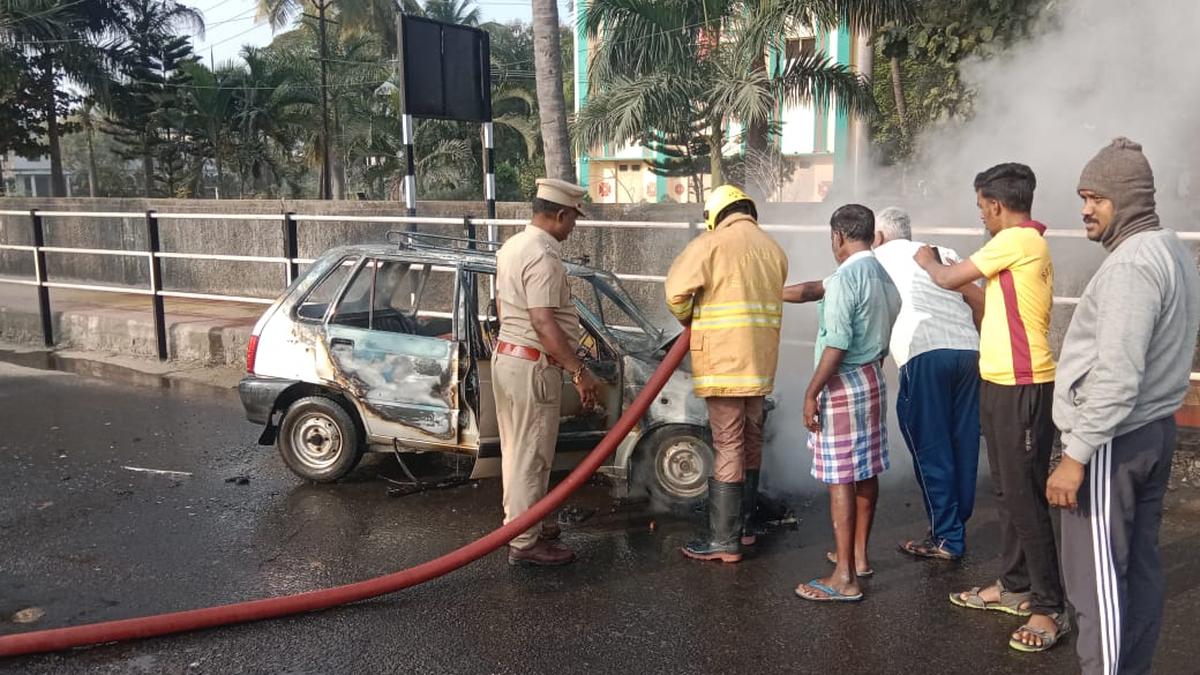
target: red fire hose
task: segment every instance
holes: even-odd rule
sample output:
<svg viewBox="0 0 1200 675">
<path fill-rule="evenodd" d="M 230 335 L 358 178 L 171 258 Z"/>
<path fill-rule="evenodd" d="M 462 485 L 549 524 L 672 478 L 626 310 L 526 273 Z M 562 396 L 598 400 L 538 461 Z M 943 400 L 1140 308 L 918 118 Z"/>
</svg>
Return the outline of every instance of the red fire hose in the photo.
<svg viewBox="0 0 1200 675">
<path fill-rule="evenodd" d="M 642 391 L 596 448 L 558 485 L 523 515 L 487 535 L 443 556 L 411 568 L 383 576 L 338 587 L 286 596 L 150 616 L 32 632 L 0 637 L 0 658 L 53 651 L 89 645 L 152 637 L 325 609 L 399 591 L 449 573 L 494 551 L 544 518 L 585 482 L 613 452 L 649 407 L 689 349 L 689 332 L 686 328 Z"/>
</svg>

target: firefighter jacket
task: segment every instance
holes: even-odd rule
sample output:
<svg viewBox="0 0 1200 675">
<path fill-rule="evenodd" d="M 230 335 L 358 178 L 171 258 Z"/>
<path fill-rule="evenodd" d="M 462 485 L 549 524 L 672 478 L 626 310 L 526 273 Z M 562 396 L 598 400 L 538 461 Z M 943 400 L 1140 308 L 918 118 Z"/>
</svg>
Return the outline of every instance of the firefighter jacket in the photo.
<svg viewBox="0 0 1200 675">
<path fill-rule="evenodd" d="M 762 396 L 772 392 L 779 353 L 782 312 L 782 293 L 788 270 L 787 258 L 779 245 L 748 215 L 736 214 L 725 218 L 713 231 L 704 233 L 689 244 L 672 265 L 665 284 L 667 303 L 674 316 L 682 322 L 691 322 L 691 355 L 695 394 L 700 397 L 729 397 Z"/>
</svg>

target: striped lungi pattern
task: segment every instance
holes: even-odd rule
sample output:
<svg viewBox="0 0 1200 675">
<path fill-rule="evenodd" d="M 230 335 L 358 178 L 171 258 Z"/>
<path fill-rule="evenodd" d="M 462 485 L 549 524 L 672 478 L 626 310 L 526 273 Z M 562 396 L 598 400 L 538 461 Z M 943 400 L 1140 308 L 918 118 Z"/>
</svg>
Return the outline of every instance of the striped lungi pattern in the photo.
<svg viewBox="0 0 1200 675">
<path fill-rule="evenodd" d="M 812 476 L 818 480 L 830 484 L 844 484 L 868 479 L 881 473 L 889 468 L 886 420 L 886 384 L 878 361 L 837 373 L 830 379 L 817 401 L 822 431 L 809 434 L 808 445 L 814 456 Z"/>
</svg>

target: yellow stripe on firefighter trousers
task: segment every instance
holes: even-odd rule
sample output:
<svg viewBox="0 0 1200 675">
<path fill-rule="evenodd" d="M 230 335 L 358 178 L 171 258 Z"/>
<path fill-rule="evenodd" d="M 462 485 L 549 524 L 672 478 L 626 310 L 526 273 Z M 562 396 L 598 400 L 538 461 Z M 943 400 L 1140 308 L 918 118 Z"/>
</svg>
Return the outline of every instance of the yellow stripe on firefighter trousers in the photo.
<svg viewBox="0 0 1200 675">
<path fill-rule="evenodd" d="M 722 387 L 753 386 L 768 386 L 773 385 L 774 376 L 730 375 L 707 375 L 695 377 L 693 383 L 696 388 Z"/>
</svg>

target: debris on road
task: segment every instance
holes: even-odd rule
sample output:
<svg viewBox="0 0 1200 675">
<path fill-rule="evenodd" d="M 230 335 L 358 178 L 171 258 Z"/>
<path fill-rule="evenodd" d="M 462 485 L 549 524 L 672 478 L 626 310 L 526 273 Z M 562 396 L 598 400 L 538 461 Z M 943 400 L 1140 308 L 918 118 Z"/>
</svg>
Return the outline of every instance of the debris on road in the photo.
<svg viewBox="0 0 1200 675">
<path fill-rule="evenodd" d="M 147 473 L 157 475 L 162 475 L 180 477 L 190 477 L 194 475 L 189 472 L 155 469 L 139 467 L 126 466 L 122 466 L 123 469 L 135 472 Z"/>
<path fill-rule="evenodd" d="M 233 483 L 242 486 L 250 484 L 250 478 L 244 475 L 240 475 L 227 478 L 225 480 L 226 483 Z"/>
<path fill-rule="evenodd" d="M 452 476 L 446 479 L 438 481 L 425 481 L 421 480 L 405 481 L 400 481 L 380 475 L 383 480 L 390 484 L 387 489 L 387 496 L 392 497 L 403 497 L 431 490 L 444 489 L 458 487 L 470 482 L 470 478 L 459 476 Z"/>
<path fill-rule="evenodd" d="M 11 621 L 15 623 L 24 624 L 33 623 L 43 618 L 45 614 L 45 610 L 39 607 L 30 607 L 18 611 L 11 616 Z"/>
<path fill-rule="evenodd" d="M 587 520 L 597 513 L 597 509 L 593 508 L 583 508 L 576 506 L 567 506 L 559 512 L 557 520 L 560 525 L 577 525 Z"/>
</svg>

